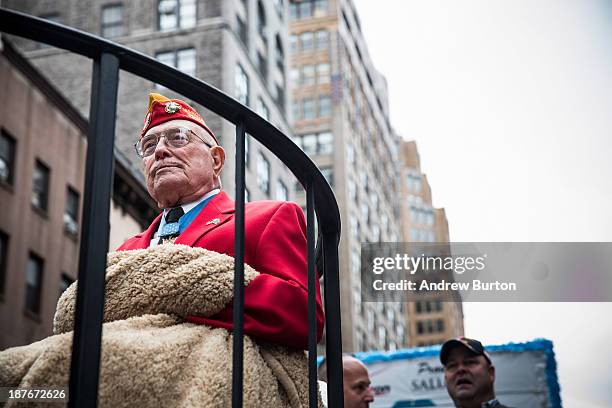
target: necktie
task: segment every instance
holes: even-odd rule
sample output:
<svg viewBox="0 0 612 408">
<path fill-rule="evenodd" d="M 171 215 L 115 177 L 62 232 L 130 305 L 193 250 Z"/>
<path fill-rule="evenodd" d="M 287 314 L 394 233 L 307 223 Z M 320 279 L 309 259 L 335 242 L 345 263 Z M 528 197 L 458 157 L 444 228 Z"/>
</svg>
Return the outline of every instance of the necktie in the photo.
<svg viewBox="0 0 612 408">
<path fill-rule="evenodd" d="M 184 214 L 184 209 L 180 206 L 169 210 L 165 217 L 166 224 L 162 230 L 161 235 L 161 239 L 160 243 L 164 243 L 178 236 L 180 234 L 178 221 Z"/>
</svg>

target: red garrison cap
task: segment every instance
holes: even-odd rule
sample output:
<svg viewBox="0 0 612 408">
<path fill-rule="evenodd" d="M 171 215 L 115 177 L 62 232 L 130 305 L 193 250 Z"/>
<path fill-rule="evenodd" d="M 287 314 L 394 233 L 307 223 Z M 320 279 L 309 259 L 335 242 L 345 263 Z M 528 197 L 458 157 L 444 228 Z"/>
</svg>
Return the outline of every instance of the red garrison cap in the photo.
<svg viewBox="0 0 612 408">
<path fill-rule="evenodd" d="M 216 137 L 210 128 L 206 124 L 203 118 L 192 107 L 182 100 L 176 99 L 170 99 L 158 93 L 149 93 L 149 104 L 147 113 L 145 117 L 144 124 L 140 137 L 142 138 L 147 131 L 153 127 L 171 120 L 188 120 L 197 124 L 205 129 L 213 138 L 218 145 L 219 143 Z"/>
</svg>

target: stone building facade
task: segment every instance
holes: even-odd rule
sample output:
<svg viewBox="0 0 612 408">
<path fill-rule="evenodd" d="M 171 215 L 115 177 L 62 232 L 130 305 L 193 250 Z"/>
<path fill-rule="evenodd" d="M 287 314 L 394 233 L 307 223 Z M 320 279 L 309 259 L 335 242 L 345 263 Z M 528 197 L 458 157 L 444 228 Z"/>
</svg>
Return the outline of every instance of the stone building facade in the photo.
<svg viewBox="0 0 612 408">
<path fill-rule="evenodd" d="M 294 85 L 292 100 L 292 116 L 296 142 L 317 164 L 334 190 L 339 205 L 343 228 L 339 251 L 341 282 L 341 295 L 343 351 L 359 351 L 373 349 L 393 350 L 408 345 L 407 332 L 403 315 L 404 304 L 400 302 L 362 302 L 360 274 L 360 251 L 362 242 L 393 242 L 401 239 L 400 224 L 393 221 L 399 218 L 399 208 L 393 192 L 397 191 L 399 138 L 390 125 L 386 79 L 375 69 L 370 58 L 357 13 L 352 0 L 309 0 L 290 2 L 290 29 L 291 81 Z M 297 197 L 304 202 L 304 193 Z"/>
<path fill-rule="evenodd" d="M 288 135 L 292 135 L 286 116 L 290 88 L 287 76 L 288 57 L 286 53 L 288 36 L 287 5 L 281 0 L 160 0 L 118 1 L 93 0 L 21 1 L 7 0 L 4 6 L 74 27 L 109 39 L 135 49 L 207 82 L 247 105 Z M 16 39 L 29 58 L 72 101 L 84 115 L 88 115 L 91 64 L 88 60 L 45 45 Z M 118 94 L 116 145 L 136 170 L 140 161 L 132 147 L 142 127 L 147 105 L 147 94 L 152 91 L 162 93 L 170 97 L 180 97 L 168 89 L 121 71 Z M 248 199 L 293 199 L 294 178 L 280 161 L 253 139 L 248 137 L 246 177 Z M 225 190 L 233 197 L 234 187 L 235 126 L 195 104 L 226 150 L 226 165 L 222 174 L 222 182 Z"/>
</svg>

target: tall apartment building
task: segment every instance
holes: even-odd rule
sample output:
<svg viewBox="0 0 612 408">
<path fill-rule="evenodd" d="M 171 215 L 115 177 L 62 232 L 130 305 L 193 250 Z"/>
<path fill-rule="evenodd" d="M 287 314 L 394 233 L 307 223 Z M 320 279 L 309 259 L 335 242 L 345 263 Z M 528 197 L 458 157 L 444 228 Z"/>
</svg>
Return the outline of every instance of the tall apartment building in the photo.
<svg viewBox="0 0 612 408">
<path fill-rule="evenodd" d="M 426 176 L 421 170 L 419 153 L 415 141 L 402 141 L 400 146 L 401 182 L 400 206 L 402 229 L 405 242 L 429 242 L 446 243 L 450 242 L 447 218 L 443 208 L 433 208 L 431 189 Z M 462 304 L 456 292 L 445 298 L 435 294 L 424 292 L 419 292 L 412 295 L 414 301 L 408 302 L 404 316 L 408 330 L 409 346 L 422 346 L 441 343 L 449 338 L 463 335 L 463 317 Z"/>
<path fill-rule="evenodd" d="M 52 334 L 52 322 L 59 295 L 77 278 L 81 212 L 85 176 L 86 138 L 88 123 L 70 103 L 24 58 L 8 42 L 0 42 L 0 89 L 6 102 L 0 106 L 0 271 L 0 349 L 30 343 Z M 114 191 L 111 205 L 109 246 L 113 248 L 148 225 L 155 214 L 155 204 L 121 155 L 116 153 Z"/>
<path fill-rule="evenodd" d="M 72 0 L 40 1 L 5 0 L 4 6 L 59 22 L 109 39 L 140 51 L 205 81 L 244 103 L 274 124 L 286 134 L 292 135 L 286 116 L 288 102 L 288 38 L 287 5 L 281 0 L 144 0 L 138 1 Z M 52 80 L 55 85 L 74 102 L 84 115 L 88 115 L 91 64 L 88 60 L 45 45 L 16 40 L 33 63 Z M 139 169 L 139 160 L 132 146 L 139 136 L 147 106 L 147 93 L 157 91 L 171 97 L 178 96 L 154 83 L 122 72 L 119 85 L 116 136 L 116 147 Z M 280 161 L 255 141 L 247 137 L 246 197 L 250 200 L 271 198 L 292 199 L 294 179 Z M 199 110 L 226 150 L 226 165 L 222 174 L 222 182 L 225 190 L 232 196 L 234 189 L 235 126 L 199 106 L 193 105 Z"/>
<path fill-rule="evenodd" d="M 343 230 L 339 251 L 341 282 L 341 295 L 343 351 L 356 351 L 375 349 L 393 350 L 408 345 L 402 303 L 388 302 L 367 303 L 361 301 L 360 282 L 360 242 L 399 241 L 401 236 L 398 210 L 396 197 L 398 174 L 398 139 L 389 122 L 386 80 L 375 69 L 369 56 L 356 11 L 351 0 L 303 0 L 289 2 L 290 20 L 291 82 L 293 86 L 292 117 L 296 142 L 318 165 L 335 192 L 343 222 Z M 297 197 L 304 202 L 303 193 Z"/>
</svg>

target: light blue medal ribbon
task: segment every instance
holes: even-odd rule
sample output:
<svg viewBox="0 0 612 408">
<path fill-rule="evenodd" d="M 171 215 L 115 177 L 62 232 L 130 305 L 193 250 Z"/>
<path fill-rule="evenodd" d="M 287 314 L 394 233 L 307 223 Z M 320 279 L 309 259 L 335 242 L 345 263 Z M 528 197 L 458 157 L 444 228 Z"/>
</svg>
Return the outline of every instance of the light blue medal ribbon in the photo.
<svg viewBox="0 0 612 408">
<path fill-rule="evenodd" d="M 175 235 L 182 233 L 191 223 L 199 213 L 207 204 L 214 196 L 211 196 L 193 208 L 185 214 L 176 222 L 165 224 L 162 229 L 159 235 L 160 240 L 168 236 Z"/>
<path fill-rule="evenodd" d="M 179 218 L 179 222 L 175 222 L 164 225 L 160 233 L 160 239 L 162 239 L 168 236 L 180 234 L 180 220 Z"/>
</svg>

